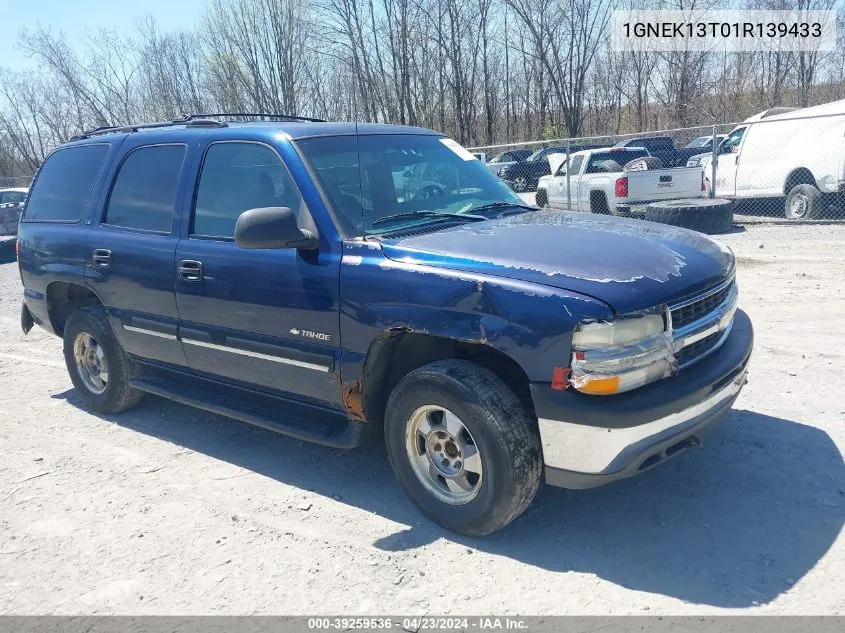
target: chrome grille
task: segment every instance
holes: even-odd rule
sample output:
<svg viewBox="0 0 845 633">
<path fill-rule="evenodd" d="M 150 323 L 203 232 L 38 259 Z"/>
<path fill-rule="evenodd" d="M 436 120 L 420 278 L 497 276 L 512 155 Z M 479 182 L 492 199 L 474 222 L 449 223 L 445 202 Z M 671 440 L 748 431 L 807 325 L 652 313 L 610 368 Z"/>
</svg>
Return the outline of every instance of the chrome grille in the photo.
<svg viewBox="0 0 845 633">
<path fill-rule="evenodd" d="M 717 332 L 706 337 L 679 350 L 675 355 L 676 360 L 680 366 L 685 365 L 713 349 L 723 333 Z"/>
<path fill-rule="evenodd" d="M 679 329 L 694 322 L 710 313 L 724 301 L 735 285 L 733 281 L 721 289 L 704 297 L 693 301 L 693 302 L 671 310 L 672 318 L 672 325 L 674 329 Z"/>
<path fill-rule="evenodd" d="M 731 279 L 710 290 L 690 300 L 669 306 L 671 317 L 675 358 L 680 369 L 700 360 L 718 348 L 724 341 L 730 329 L 736 304 L 737 291 L 735 281 Z"/>
</svg>

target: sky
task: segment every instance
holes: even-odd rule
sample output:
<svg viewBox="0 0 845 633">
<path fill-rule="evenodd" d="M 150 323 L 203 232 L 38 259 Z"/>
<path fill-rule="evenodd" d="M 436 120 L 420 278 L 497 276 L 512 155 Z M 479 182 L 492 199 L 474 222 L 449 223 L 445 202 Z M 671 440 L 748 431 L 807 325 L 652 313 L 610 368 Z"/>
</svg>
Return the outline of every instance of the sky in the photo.
<svg viewBox="0 0 845 633">
<path fill-rule="evenodd" d="M 15 70 L 25 70 L 35 65 L 23 53 L 17 50 L 18 34 L 22 29 L 31 29 L 39 25 L 64 30 L 72 44 L 81 43 L 87 30 L 92 32 L 102 27 L 125 33 L 133 32 L 136 19 L 145 15 L 152 15 L 162 30 L 191 27 L 198 22 L 206 4 L 206 0 L 0 0 L 0 65 Z"/>
</svg>

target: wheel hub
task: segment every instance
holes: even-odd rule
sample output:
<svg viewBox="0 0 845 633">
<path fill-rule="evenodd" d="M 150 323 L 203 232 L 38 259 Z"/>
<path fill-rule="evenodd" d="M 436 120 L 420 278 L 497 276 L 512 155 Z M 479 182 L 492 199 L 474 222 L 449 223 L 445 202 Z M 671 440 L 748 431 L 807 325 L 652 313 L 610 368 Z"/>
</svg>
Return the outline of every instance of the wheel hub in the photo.
<svg viewBox="0 0 845 633">
<path fill-rule="evenodd" d="M 445 431 L 436 430 L 429 433 L 426 439 L 426 453 L 431 463 L 435 469 L 447 477 L 453 477 L 459 474 L 462 469 L 462 452 L 455 439 L 451 434 Z"/>
<path fill-rule="evenodd" d="M 413 412 L 407 424 L 405 434 L 407 455 L 414 473 L 428 492 L 445 503 L 459 505 L 472 501 L 477 495 L 481 487 L 483 478 L 483 463 L 479 448 L 464 422 L 452 412 L 438 405 L 424 405 Z"/>
<path fill-rule="evenodd" d="M 794 215 L 799 216 L 803 216 L 806 211 L 807 203 L 806 197 L 802 195 L 798 195 L 793 198 L 792 205 L 792 210 Z"/>
<path fill-rule="evenodd" d="M 98 376 L 100 373 L 100 366 L 97 358 L 96 353 L 92 348 L 86 351 L 84 360 L 86 368 L 92 376 Z"/>
<path fill-rule="evenodd" d="M 103 349 L 92 335 L 86 332 L 80 332 L 74 340 L 74 352 L 77 373 L 87 389 L 96 394 L 102 394 L 106 389 L 108 378 L 108 369 Z"/>
</svg>

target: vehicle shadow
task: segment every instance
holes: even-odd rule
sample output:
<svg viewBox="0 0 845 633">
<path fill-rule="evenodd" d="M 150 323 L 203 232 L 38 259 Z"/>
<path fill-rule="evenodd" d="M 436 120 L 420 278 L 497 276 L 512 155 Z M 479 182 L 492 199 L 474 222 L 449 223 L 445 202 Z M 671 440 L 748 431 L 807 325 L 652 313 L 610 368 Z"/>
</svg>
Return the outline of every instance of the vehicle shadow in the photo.
<svg viewBox="0 0 845 633">
<path fill-rule="evenodd" d="M 709 437 L 701 449 L 692 450 L 639 477 L 590 491 L 566 491 L 544 486 L 527 512 L 507 529 L 485 538 L 467 538 L 448 533 L 422 516 L 400 490 L 384 458 L 373 459 L 374 453 L 384 453 L 381 444 L 348 452 L 309 444 L 249 425 L 149 396 L 137 409 L 104 419 L 276 479 L 387 517 L 408 527 L 373 544 L 386 551 L 407 551 L 443 538 L 553 572 L 585 572 L 634 590 L 661 594 L 696 603 L 732 608 L 768 603 L 789 589 L 818 562 L 835 541 L 845 521 L 845 461 L 830 436 L 815 427 L 746 410 L 736 410 Z M 74 390 L 53 396 L 81 406 Z"/>
</svg>

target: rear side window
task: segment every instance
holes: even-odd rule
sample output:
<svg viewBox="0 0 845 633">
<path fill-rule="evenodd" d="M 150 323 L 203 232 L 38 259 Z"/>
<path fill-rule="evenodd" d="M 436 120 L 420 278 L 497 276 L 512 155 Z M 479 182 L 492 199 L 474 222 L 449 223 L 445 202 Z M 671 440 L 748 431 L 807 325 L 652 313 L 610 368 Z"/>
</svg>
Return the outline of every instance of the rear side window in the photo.
<svg viewBox="0 0 845 633">
<path fill-rule="evenodd" d="M 236 220 L 245 210 L 267 207 L 290 207 L 298 218 L 301 202 L 301 197 L 280 157 L 269 147 L 257 143 L 241 142 L 222 142 L 211 145 L 206 152 L 196 196 L 192 234 L 206 237 L 233 238 Z"/>
<path fill-rule="evenodd" d="M 98 174 L 108 153 L 109 145 L 98 144 L 73 147 L 58 150 L 49 156 L 41 168 L 31 193 L 25 214 L 25 221 L 52 221 L 75 222 L 81 219 Z"/>
<path fill-rule="evenodd" d="M 182 168 L 187 150 L 186 145 L 163 145 L 138 148 L 130 153 L 120 167 L 107 205 L 104 223 L 113 226 L 164 233 L 170 233 L 173 220 Z"/>
<path fill-rule="evenodd" d="M 598 173 L 617 173 L 623 171 L 623 166 L 631 161 L 648 156 L 648 152 L 640 150 L 629 151 L 613 151 L 593 153 L 587 166 L 585 173 L 589 174 Z"/>
</svg>

